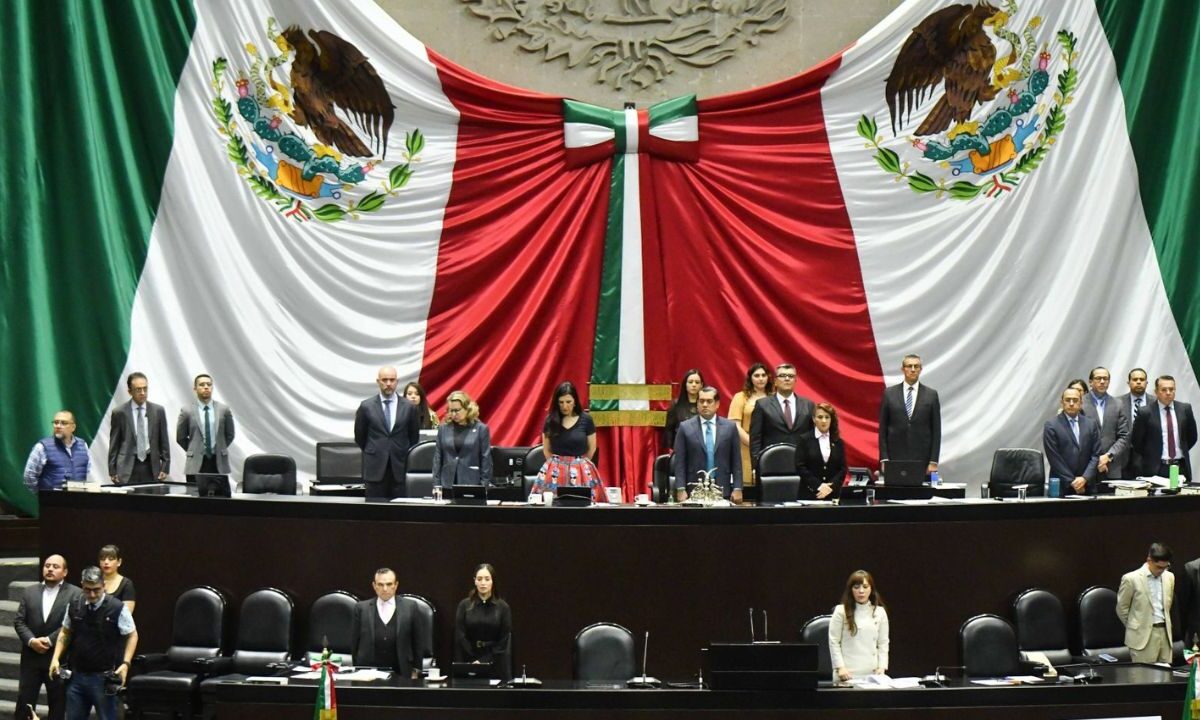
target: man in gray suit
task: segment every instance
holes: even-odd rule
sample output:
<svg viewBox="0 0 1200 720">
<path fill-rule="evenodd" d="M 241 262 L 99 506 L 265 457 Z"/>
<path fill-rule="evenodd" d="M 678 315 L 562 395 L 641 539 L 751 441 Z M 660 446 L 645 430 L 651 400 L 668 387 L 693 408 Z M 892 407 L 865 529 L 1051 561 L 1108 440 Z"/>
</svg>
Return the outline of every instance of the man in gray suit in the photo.
<svg viewBox="0 0 1200 720">
<path fill-rule="evenodd" d="M 1130 433 L 1129 416 L 1121 402 L 1108 393 L 1111 375 L 1105 367 L 1095 367 L 1089 375 L 1089 383 L 1091 390 L 1083 400 L 1083 414 L 1098 424 L 1100 429 L 1101 451 L 1098 461 L 1097 472 L 1099 481 L 1109 478 L 1118 479 L 1125 477 L 1124 468 L 1129 452 Z"/>
<path fill-rule="evenodd" d="M 397 385 L 397 370 L 393 367 L 387 366 L 379 369 L 377 376 L 378 394 L 362 401 L 355 415 L 354 428 L 355 443 L 363 450 L 362 467 L 366 498 L 371 499 L 386 499 L 402 496 L 405 490 L 407 454 L 411 446 L 419 441 L 419 421 L 415 406 L 395 392 Z"/>
<path fill-rule="evenodd" d="M 187 452 L 184 471 L 187 476 L 198 473 L 217 473 L 229 475 L 230 471 L 228 448 L 234 441 L 235 429 L 232 411 L 228 406 L 212 399 L 214 382 L 209 374 L 200 374 L 195 377 L 193 387 L 197 400 L 197 404 L 182 408 L 177 421 L 176 434 L 177 444 Z"/>
<path fill-rule="evenodd" d="M 62 625 L 64 615 L 70 602 L 80 591 L 78 587 L 65 581 L 67 574 L 67 564 L 63 556 L 55 554 L 47 557 L 43 564 L 43 582 L 24 588 L 13 624 L 21 643 L 20 671 L 15 718 L 31 717 L 30 710 L 36 705 L 41 685 L 46 687 L 50 720 L 62 720 L 65 716 L 65 687 L 62 680 L 49 678 L 50 659 Z"/>
<path fill-rule="evenodd" d="M 741 503 L 743 482 L 740 437 L 735 423 L 717 414 L 719 406 L 719 390 L 707 385 L 698 393 L 697 408 L 698 414 L 681 423 L 676 434 L 673 459 L 673 468 L 677 498 L 682 501 L 687 499 L 687 485 L 696 481 L 700 472 L 710 470 L 710 477 L 721 486 L 724 496 L 736 503 Z"/>
<path fill-rule="evenodd" d="M 1124 642 L 1131 652 L 1133 662 L 1152 663 L 1170 663 L 1172 656 L 1172 636 L 1171 611 L 1174 595 L 1174 576 L 1170 571 L 1172 552 L 1165 544 L 1155 543 L 1150 546 L 1144 565 L 1122 576 L 1118 592 L 1116 612 L 1125 629 Z"/>
<path fill-rule="evenodd" d="M 170 458 L 170 436 L 165 410 L 162 406 L 148 402 L 148 379 L 142 372 L 133 372 L 127 378 L 127 389 L 132 399 L 113 410 L 110 417 L 110 432 L 108 458 L 110 480 L 115 484 L 146 483 L 165 480 L 169 474 Z"/>
<path fill-rule="evenodd" d="M 909 354 L 902 359 L 903 382 L 885 389 L 881 402 L 880 411 L 878 445 L 881 464 L 891 460 L 926 462 L 928 474 L 937 470 L 940 451 L 941 431 L 940 402 L 937 391 L 919 381 L 923 365 L 919 355 Z"/>
</svg>

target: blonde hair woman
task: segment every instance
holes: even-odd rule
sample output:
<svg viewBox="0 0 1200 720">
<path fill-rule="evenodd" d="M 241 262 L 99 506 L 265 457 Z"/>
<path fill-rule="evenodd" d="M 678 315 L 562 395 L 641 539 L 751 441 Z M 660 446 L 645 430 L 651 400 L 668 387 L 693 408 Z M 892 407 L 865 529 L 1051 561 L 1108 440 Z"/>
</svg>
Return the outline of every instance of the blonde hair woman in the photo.
<svg viewBox="0 0 1200 720">
<path fill-rule="evenodd" d="M 459 390 L 451 393 L 448 397 L 447 419 L 438 429 L 433 467 L 434 481 L 444 487 L 451 487 L 455 485 L 489 485 L 492 479 L 490 432 L 487 426 L 479 420 L 479 407 L 466 392 Z"/>
</svg>

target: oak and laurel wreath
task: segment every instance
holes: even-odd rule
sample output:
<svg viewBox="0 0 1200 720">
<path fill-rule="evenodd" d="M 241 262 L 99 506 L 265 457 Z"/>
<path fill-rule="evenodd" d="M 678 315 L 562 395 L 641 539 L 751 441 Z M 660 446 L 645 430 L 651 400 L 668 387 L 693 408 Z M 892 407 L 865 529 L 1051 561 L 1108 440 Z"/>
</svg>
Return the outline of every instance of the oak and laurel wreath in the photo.
<svg viewBox="0 0 1200 720">
<path fill-rule="evenodd" d="M 218 124 L 218 131 L 228 137 L 226 148 L 227 157 L 238 167 L 238 172 L 259 197 L 276 205 L 278 210 L 298 219 L 318 219 L 325 222 L 336 222 L 347 218 L 358 219 L 360 213 L 375 212 L 384 206 L 389 197 L 394 197 L 408 182 L 413 174 L 412 163 L 419 160 L 418 155 L 425 147 L 425 139 L 419 128 L 405 134 L 406 162 L 391 169 L 386 181 L 381 182 L 381 190 L 372 192 L 356 201 L 352 201 L 344 206 L 337 203 L 328 203 L 314 208 L 304 201 L 281 192 L 271 180 L 260 172 L 251 162 L 249 152 L 244 141 L 234 126 L 234 112 L 231 104 L 224 96 L 224 75 L 228 67 L 227 58 L 219 57 L 212 64 L 212 88 L 215 92 L 211 104 L 214 117 Z"/>
<path fill-rule="evenodd" d="M 1020 156 L 1010 169 L 999 174 L 1000 180 L 1015 187 L 1019 184 L 1021 177 L 1039 167 L 1066 124 L 1065 106 L 1073 101 L 1072 93 L 1078 85 L 1078 74 L 1075 68 L 1077 37 L 1065 29 L 1055 34 L 1067 63 L 1065 69 L 1058 74 L 1054 98 L 1056 103 L 1047 114 L 1040 142 Z M 857 134 L 868 142 L 867 146 L 876 150 L 873 158 L 884 171 L 896 176 L 896 180 L 905 179 L 912 190 L 918 193 L 934 192 L 939 199 L 944 193 L 957 200 L 970 200 L 995 187 L 995 181 L 985 181 L 978 184 L 962 181 L 947 185 L 944 177 L 935 179 L 919 171 L 910 171 L 908 163 L 902 163 L 896 152 L 879 144 L 882 140 L 874 118 L 863 114 L 857 123 Z"/>
</svg>

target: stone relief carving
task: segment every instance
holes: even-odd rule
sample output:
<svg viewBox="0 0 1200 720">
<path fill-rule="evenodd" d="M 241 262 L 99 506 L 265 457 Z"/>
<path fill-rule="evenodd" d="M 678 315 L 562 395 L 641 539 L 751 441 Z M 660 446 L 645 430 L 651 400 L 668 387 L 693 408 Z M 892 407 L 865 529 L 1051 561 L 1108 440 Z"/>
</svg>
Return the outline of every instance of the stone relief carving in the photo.
<svg viewBox="0 0 1200 720">
<path fill-rule="evenodd" d="M 789 0 L 462 0 L 473 14 L 488 21 L 488 29 L 496 42 L 516 38 L 521 48 L 532 53 L 543 53 L 546 63 L 562 57 L 571 69 L 585 63 L 596 68 L 597 80 L 619 90 L 634 85 L 644 89 L 663 80 L 678 63 L 705 69 L 728 59 L 744 47 L 758 45 L 761 34 L 775 32 L 790 20 Z"/>
</svg>

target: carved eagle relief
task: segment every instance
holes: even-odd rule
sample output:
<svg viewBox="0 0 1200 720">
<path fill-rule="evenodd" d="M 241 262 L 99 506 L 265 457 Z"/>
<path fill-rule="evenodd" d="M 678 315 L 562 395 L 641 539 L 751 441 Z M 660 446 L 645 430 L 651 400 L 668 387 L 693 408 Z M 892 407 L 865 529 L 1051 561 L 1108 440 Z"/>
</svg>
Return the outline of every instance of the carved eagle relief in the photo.
<svg viewBox="0 0 1200 720">
<path fill-rule="evenodd" d="M 380 77 L 365 55 L 350 43 L 327 31 L 310 30 L 307 38 L 298 27 L 291 26 L 281 34 L 295 51 L 290 77 L 294 101 L 290 117 L 299 125 L 309 127 L 320 141 L 352 156 L 367 157 L 378 151 L 386 159 L 387 139 L 394 118 L 394 107 Z M 373 151 L 335 111 L 339 108 L 354 119 L 360 129 L 372 141 Z"/>
<path fill-rule="evenodd" d="M 977 105 L 993 100 L 1000 90 L 991 83 L 991 72 L 996 61 L 997 51 L 985 28 L 998 17 L 999 9 L 985 2 L 973 5 L 967 4 L 952 5 L 930 15 L 915 27 L 900 50 L 885 84 L 885 96 L 890 111 L 893 134 L 906 122 L 913 109 L 944 81 L 944 92 L 915 132 L 918 137 L 937 134 L 957 123 L 966 122 Z"/>
</svg>

